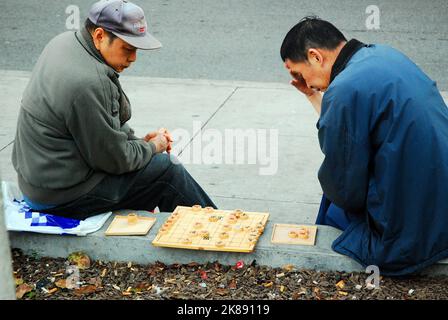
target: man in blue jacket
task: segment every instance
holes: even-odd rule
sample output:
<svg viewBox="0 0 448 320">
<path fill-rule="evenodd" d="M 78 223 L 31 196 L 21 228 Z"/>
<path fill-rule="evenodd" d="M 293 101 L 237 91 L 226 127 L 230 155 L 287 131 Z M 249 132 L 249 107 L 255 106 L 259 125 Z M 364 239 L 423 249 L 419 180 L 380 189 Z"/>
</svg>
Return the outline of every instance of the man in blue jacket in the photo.
<svg viewBox="0 0 448 320">
<path fill-rule="evenodd" d="M 320 147 L 325 157 L 317 175 L 324 193 L 316 223 L 328 225 L 341 229 L 343 233 L 333 243 L 332 247 L 335 251 L 353 258 L 364 266 L 377 265 L 383 275 L 403 275 L 416 272 L 448 256 L 448 202 L 446 196 L 448 188 L 448 110 L 434 82 L 406 56 L 393 48 L 383 45 L 367 45 L 355 39 L 348 41 L 340 31 L 329 22 L 313 17 L 306 17 L 288 32 L 281 47 L 281 56 L 293 79 L 290 83 L 306 95 L 320 116 L 317 124 Z"/>
</svg>

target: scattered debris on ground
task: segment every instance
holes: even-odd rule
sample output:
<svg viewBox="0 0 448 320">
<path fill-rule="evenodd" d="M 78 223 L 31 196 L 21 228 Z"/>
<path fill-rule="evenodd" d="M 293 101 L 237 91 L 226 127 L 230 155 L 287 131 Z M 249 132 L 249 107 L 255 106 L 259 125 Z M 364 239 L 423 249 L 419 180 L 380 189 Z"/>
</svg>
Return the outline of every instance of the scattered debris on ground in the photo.
<svg viewBox="0 0 448 320">
<path fill-rule="evenodd" d="M 17 299 L 85 299 L 94 300 L 131 299 L 135 300 L 152 299 L 222 299 L 293 300 L 297 299 L 308 300 L 333 299 L 337 300 L 396 299 L 406 300 L 417 299 L 448 299 L 448 276 L 417 276 L 402 278 L 390 278 L 382 277 L 378 289 L 366 281 L 369 275 L 364 273 L 322 272 L 311 270 L 296 270 L 293 265 L 286 265 L 281 268 L 273 268 L 265 266 L 258 266 L 254 260 L 251 264 L 245 264 L 241 261 L 235 261 L 235 265 L 229 266 L 214 262 L 203 264 L 194 263 L 166 265 L 160 262 L 149 265 L 138 265 L 130 262 L 126 263 L 94 261 L 82 252 L 71 253 L 67 259 L 30 256 L 25 255 L 15 248 L 12 252 Z"/>
</svg>

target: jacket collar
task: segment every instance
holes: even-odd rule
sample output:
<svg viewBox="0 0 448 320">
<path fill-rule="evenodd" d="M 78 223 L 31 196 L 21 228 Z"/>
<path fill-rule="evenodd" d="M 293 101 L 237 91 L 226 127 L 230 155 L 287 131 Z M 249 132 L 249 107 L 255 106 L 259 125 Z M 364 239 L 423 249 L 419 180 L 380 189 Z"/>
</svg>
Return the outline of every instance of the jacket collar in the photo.
<svg viewBox="0 0 448 320">
<path fill-rule="evenodd" d="M 88 31 L 84 26 L 80 30 L 75 33 L 75 35 L 78 40 L 81 44 L 86 50 L 91 55 L 100 62 L 106 65 L 114 75 L 115 75 L 118 79 L 119 75 L 112 67 L 110 67 L 104 59 L 101 54 L 96 48 L 93 41 L 92 37 Z"/>
<path fill-rule="evenodd" d="M 108 65 L 100 53 L 96 48 L 93 42 L 93 40 L 90 34 L 84 26 L 81 30 L 76 32 L 75 35 L 81 45 L 85 48 L 88 53 L 100 62 L 107 66 L 108 75 L 111 80 L 117 87 L 120 93 L 119 102 L 120 105 L 119 114 L 120 121 L 122 125 L 128 121 L 131 117 L 131 112 L 130 103 L 128 98 L 124 92 L 118 79 L 119 75 L 113 68 Z"/>
<path fill-rule="evenodd" d="M 333 81 L 336 76 L 344 70 L 347 64 L 355 53 L 362 48 L 370 46 L 363 43 L 355 39 L 351 39 L 351 40 L 347 42 L 343 48 L 341 50 L 332 68 L 331 74 L 330 77 L 330 83 Z"/>
</svg>

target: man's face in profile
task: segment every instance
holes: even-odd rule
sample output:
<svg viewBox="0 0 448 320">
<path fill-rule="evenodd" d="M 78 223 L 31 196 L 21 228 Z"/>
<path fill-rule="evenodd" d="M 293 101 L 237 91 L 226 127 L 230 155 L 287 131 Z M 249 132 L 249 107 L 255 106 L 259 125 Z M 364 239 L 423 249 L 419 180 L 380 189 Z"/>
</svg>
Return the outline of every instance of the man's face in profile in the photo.
<svg viewBox="0 0 448 320">
<path fill-rule="evenodd" d="M 316 90 L 320 91 L 324 91 L 328 88 L 330 80 L 331 68 L 328 63 L 325 62 L 323 57 L 321 53 L 316 50 L 316 52 L 313 51 L 308 54 L 308 59 L 304 61 L 300 62 L 295 62 L 289 59 L 286 59 L 285 66 L 291 74 L 294 77 L 298 80 L 302 79 L 307 87 Z"/>
<path fill-rule="evenodd" d="M 111 41 L 110 35 L 105 32 L 102 28 L 97 28 L 93 33 L 93 37 L 95 45 L 108 65 L 118 72 L 122 72 L 122 71 L 130 66 L 132 62 L 136 61 L 137 55 L 137 49 L 121 39 L 116 37 Z"/>
</svg>

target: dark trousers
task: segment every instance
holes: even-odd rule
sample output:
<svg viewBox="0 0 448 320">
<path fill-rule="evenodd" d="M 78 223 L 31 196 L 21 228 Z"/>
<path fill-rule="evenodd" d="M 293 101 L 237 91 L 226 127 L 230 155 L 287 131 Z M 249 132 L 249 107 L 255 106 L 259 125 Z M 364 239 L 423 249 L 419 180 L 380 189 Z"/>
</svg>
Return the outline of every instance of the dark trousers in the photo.
<svg viewBox="0 0 448 320">
<path fill-rule="evenodd" d="M 205 192 L 181 164 L 173 164 L 168 154 L 156 154 L 145 167 L 137 171 L 120 175 L 108 175 L 93 189 L 85 195 L 69 203 L 41 211 L 47 213 L 81 220 L 100 213 L 121 209 L 144 210 L 150 211 L 157 207 L 163 212 L 172 212 L 178 205 L 189 206 L 198 204 L 204 207 L 210 206 L 216 209 L 215 205 Z"/>
<path fill-rule="evenodd" d="M 352 214 L 348 212 L 337 206 L 328 199 L 326 198 L 325 193 L 322 198 L 317 218 L 316 220 L 316 224 L 323 225 L 328 225 L 334 227 L 343 231 L 348 227 L 353 220 Z"/>
</svg>

